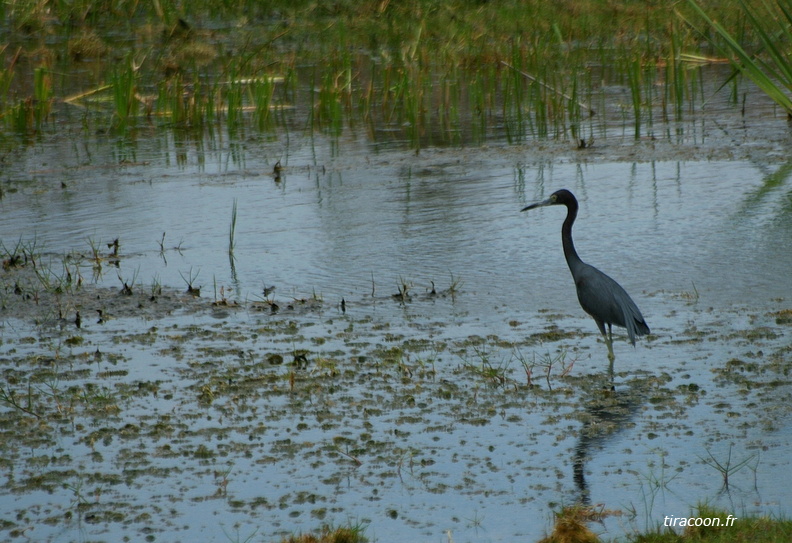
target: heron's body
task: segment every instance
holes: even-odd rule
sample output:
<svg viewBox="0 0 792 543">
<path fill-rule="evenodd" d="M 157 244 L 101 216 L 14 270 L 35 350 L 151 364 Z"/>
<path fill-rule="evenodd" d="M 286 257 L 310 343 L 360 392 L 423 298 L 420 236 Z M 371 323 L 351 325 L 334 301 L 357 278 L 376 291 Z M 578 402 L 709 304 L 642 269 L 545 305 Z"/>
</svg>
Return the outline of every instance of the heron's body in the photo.
<svg viewBox="0 0 792 543">
<path fill-rule="evenodd" d="M 635 337 L 648 334 L 650 330 L 637 306 L 623 288 L 613 279 L 596 268 L 582 261 L 575 250 L 571 232 L 578 210 L 578 204 L 573 194 L 567 190 L 559 190 L 551 195 L 549 199 L 525 207 L 522 211 L 549 205 L 566 205 L 567 215 L 562 227 L 562 242 L 565 257 L 576 286 L 578 299 L 582 308 L 593 317 L 609 348 L 609 358 L 613 359 L 611 326 L 615 325 L 626 328 L 631 344 L 635 346 Z M 605 324 L 609 326 L 606 334 Z"/>
</svg>

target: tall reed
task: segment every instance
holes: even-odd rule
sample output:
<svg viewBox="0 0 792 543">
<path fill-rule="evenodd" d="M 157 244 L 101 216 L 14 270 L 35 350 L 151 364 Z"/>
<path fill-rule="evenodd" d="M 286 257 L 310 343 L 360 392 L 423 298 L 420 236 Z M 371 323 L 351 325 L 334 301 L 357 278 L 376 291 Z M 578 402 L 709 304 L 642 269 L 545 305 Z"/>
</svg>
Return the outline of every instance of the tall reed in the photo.
<svg viewBox="0 0 792 543">
<path fill-rule="evenodd" d="M 223 87 L 224 109 L 227 127 L 230 133 L 234 134 L 242 127 L 243 121 L 243 88 L 245 83 L 241 74 L 240 68 L 237 62 L 232 62 L 227 70 L 228 80 Z"/>
<path fill-rule="evenodd" d="M 50 72 L 47 68 L 41 67 L 34 70 L 34 106 L 33 111 L 35 126 L 36 130 L 41 130 L 43 124 L 51 111 L 53 96 L 52 81 Z"/>
<path fill-rule="evenodd" d="M 625 63 L 624 69 L 627 75 L 633 111 L 633 116 L 634 138 L 638 140 L 641 136 L 641 125 L 644 115 L 642 93 L 643 90 L 642 85 L 643 78 L 641 62 L 640 58 L 628 58 Z"/>
<path fill-rule="evenodd" d="M 233 257 L 236 244 L 235 241 L 235 236 L 237 217 L 237 200 L 238 199 L 234 198 L 233 202 L 229 236 L 229 242 L 228 253 L 230 257 Z"/>
<path fill-rule="evenodd" d="M 111 75 L 111 81 L 115 116 L 114 123 L 115 127 L 122 130 L 125 129 L 135 122 L 138 113 L 139 103 L 137 95 L 137 78 L 132 59 L 130 58 L 120 66 L 113 68 Z"/>
<path fill-rule="evenodd" d="M 216 129 L 224 123 L 231 132 L 249 128 L 261 131 L 285 128 L 293 114 L 274 105 L 292 104 L 299 113 L 310 107 L 305 125 L 337 136 L 363 119 L 373 136 L 393 133 L 413 144 L 459 142 L 464 132 L 480 142 L 488 138 L 494 127 L 512 143 L 528 137 L 582 139 L 586 130 L 605 133 L 606 99 L 622 100 L 606 90 L 621 81 L 629 90 L 622 103 L 626 128 L 637 138 L 651 127 L 659 110 L 665 121 L 682 120 L 685 108 L 695 108 L 701 72 L 687 69 L 682 53 L 698 50 L 702 34 L 729 52 L 749 77 L 764 73 L 766 87 L 784 107 L 792 71 L 784 66 L 785 52 L 779 44 L 788 41 L 792 0 L 781 0 L 777 7 L 746 0 L 740 3 L 744 11 L 731 10 L 712 0 L 688 0 L 673 6 L 687 14 L 701 34 L 689 30 L 671 10 L 652 9 L 636 2 L 580 2 L 572 13 L 559 2 L 509 0 L 484 10 L 463 0 L 447 0 L 441 8 L 426 0 L 399 2 L 335 2 L 331 9 L 307 0 L 252 2 L 154 0 L 150 3 L 79 0 L 48 3 L 45 10 L 28 2 L 5 3 L 0 12 L 8 17 L 10 32 L 49 35 L 77 21 L 106 39 L 95 12 L 115 18 L 117 33 L 135 38 L 119 40 L 112 58 L 128 58 L 107 71 L 113 99 L 105 101 L 96 87 L 94 107 L 103 108 L 118 128 L 135 125 L 143 104 L 155 104 L 154 112 L 173 126 Z M 0 75 L 0 112 L 6 124 L 20 130 L 42 130 L 56 100 L 51 74 L 68 72 L 75 66 L 50 66 L 54 60 L 40 61 L 44 68 L 23 73 L 9 61 Z M 739 54 L 741 18 L 749 24 L 746 38 L 760 38 L 760 50 Z M 264 75 L 275 64 L 287 75 L 283 84 Z M 205 41 L 215 53 L 204 64 L 197 58 Z M 143 96 L 148 83 L 157 92 L 156 103 Z M 261 21 L 282 20 L 285 24 L 255 26 Z M 53 51 L 51 59 L 67 59 L 68 55 Z M 130 62 L 135 49 L 140 66 Z M 22 59 L 36 58 L 25 50 Z M 602 113 L 592 120 L 593 107 Z"/>
<path fill-rule="evenodd" d="M 273 123 L 270 113 L 275 87 L 275 78 L 269 77 L 261 77 L 253 80 L 250 86 L 251 101 L 254 107 L 253 114 L 254 124 L 258 130 L 263 131 L 271 128 Z"/>
<path fill-rule="evenodd" d="M 739 40 L 720 23 L 709 15 L 696 0 L 688 0 L 688 4 L 705 24 L 703 28 L 689 18 L 682 17 L 703 36 L 708 36 L 707 28 L 712 28 L 722 41 L 712 40 L 714 46 L 731 60 L 733 66 L 751 80 L 774 101 L 785 110 L 788 116 L 792 116 L 792 58 L 786 45 L 792 40 L 792 0 L 777 0 L 776 9 L 765 3 L 758 7 L 741 0 L 740 5 L 752 30 L 758 38 L 761 45 L 756 52 L 751 52 L 741 44 Z"/>
</svg>

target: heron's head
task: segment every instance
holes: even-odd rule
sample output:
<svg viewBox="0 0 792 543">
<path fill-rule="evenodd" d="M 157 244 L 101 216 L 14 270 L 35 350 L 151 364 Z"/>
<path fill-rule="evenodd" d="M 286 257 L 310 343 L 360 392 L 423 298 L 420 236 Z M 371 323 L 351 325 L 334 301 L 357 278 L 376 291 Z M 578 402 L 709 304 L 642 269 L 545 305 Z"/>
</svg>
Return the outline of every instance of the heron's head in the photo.
<svg viewBox="0 0 792 543">
<path fill-rule="evenodd" d="M 554 205 L 564 205 L 568 207 L 574 205 L 576 208 L 577 201 L 574 195 L 569 191 L 565 189 L 561 189 L 551 194 L 549 198 L 545 200 L 531 204 L 522 209 L 521 211 L 527 211 L 535 208 Z"/>
</svg>

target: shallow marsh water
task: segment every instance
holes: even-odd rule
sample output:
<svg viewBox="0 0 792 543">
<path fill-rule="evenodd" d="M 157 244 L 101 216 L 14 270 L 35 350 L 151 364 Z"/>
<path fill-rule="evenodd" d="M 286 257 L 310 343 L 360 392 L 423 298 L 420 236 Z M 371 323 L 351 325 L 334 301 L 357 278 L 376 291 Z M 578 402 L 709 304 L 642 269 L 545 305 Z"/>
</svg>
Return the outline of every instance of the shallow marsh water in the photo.
<svg viewBox="0 0 792 543">
<path fill-rule="evenodd" d="M 609 538 L 654 526 L 666 515 L 685 516 L 705 501 L 734 512 L 789 515 L 790 490 L 783 477 L 790 465 L 790 306 L 792 274 L 789 136 L 781 120 L 767 117 L 761 123 L 703 126 L 694 141 L 605 142 L 583 151 L 552 143 L 411 151 L 397 145 L 377 146 L 361 135 L 184 143 L 156 133 L 135 143 L 50 139 L 31 146 L 6 164 L 0 230 L 6 250 L 22 240 L 57 281 L 67 269 L 85 283 L 53 297 L 27 267 L 3 271 L 2 369 L 4 373 L 2 529 L 8 537 L 54 541 L 121 540 L 183 541 L 271 540 L 280 534 L 311 530 L 324 523 L 360 523 L 374 540 L 469 541 L 537 540 L 547 530 L 559 505 L 583 501 L 603 508 L 603 521 L 592 528 Z M 580 255 L 621 282 L 640 306 L 654 332 L 634 348 L 618 340 L 614 391 L 607 379 L 605 350 L 593 322 L 580 311 L 559 244 L 563 210 L 550 208 L 521 215 L 521 207 L 566 186 L 582 201 L 574 233 Z M 233 261 L 227 255 L 233 201 L 238 208 Z M 102 269 L 94 278 L 90 244 L 100 248 Z M 731 462 L 728 489 L 715 462 Z M 189 281 L 202 288 L 200 300 L 184 294 Z M 271 173 L 278 159 L 285 167 L 278 182 Z M 117 237 L 121 246 L 116 259 L 107 245 Z M 120 295 L 122 283 L 132 285 L 132 296 Z M 408 300 L 392 297 L 408 285 Z"/>
</svg>

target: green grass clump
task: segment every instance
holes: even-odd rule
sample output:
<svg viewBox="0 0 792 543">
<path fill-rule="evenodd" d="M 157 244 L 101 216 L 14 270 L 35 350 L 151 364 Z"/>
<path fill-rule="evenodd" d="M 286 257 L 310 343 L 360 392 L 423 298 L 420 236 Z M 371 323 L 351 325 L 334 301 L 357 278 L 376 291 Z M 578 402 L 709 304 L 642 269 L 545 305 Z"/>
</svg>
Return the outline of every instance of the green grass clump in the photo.
<svg viewBox="0 0 792 543">
<path fill-rule="evenodd" d="M 778 543 L 792 541 L 792 520 L 774 519 L 763 516 L 749 516 L 737 518 L 731 525 L 727 525 L 727 519 L 731 514 L 726 512 L 706 506 L 700 506 L 692 516 L 703 518 L 719 518 L 721 526 L 694 526 L 685 528 L 680 534 L 668 528 L 659 527 L 656 531 L 632 537 L 629 541 L 633 543 Z"/>
<path fill-rule="evenodd" d="M 695 518 L 708 519 L 720 519 L 720 526 L 694 526 L 674 529 L 660 525 L 656 530 L 641 534 L 630 535 L 624 540 L 630 543 L 779 543 L 792 541 L 792 521 L 761 516 L 747 516 L 734 519 L 734 515 L 708 506 L 700 506 L 691 516 Z M 555 516 L 552 533 L 538 543 L 598 543 L 605 541 L 588 528 L 587 524 L 600 522 L 605 518 L 619 514 L 619 512 L 579 505 L 573 505 L 561 509 Z"/>
<path fill-rule="evenodd" d="M 593 520 L 598 516 L 598 512 L 591 507 L 579 505 L 564 507 L 561 511 L 556 514 L 553 531 L 550 535 L 543 539 L 538 543 L 599 543 L 600 539 L 586 526 L 586 523 Z"/>
<path fill-rule="evenodd" d="M 355 526 L 332 528 L 326 525 L 317 533 L 308 534 L 292 535 L 281 540 L 281 543 L 365 543 L 369 540 L 363 536 L 361 528 Z"/>
</svg>

